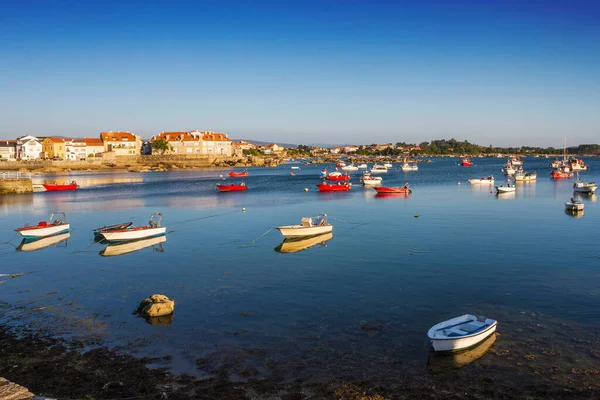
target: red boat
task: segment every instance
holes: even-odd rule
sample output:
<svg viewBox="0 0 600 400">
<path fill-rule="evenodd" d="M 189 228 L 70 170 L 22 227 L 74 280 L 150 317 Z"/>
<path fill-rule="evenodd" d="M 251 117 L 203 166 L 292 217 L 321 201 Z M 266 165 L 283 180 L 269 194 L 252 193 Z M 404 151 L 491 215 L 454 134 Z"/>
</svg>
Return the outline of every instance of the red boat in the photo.
<svg viewBox="0 0 600 400">
<path fill-rule="evenodd" d="M 461 160 L 461 166 L 469 167 L 473 165 L 473 164 L 470 159 L 471 158 L 465 157 L 464 156 Z"/>
<path fill-rule="evenodd" d="M 238 185 L 239 184 L 232 184 L 226 185 L 218 184 L 216 185 L 218 188 L 220 192 L 242 191 L 247 191 L 247 186 L 243 182 Z"/>
<path fill-rule="evenodd" d="M 247 177 L 248 175 L 248 174 L 247 170 L 245 170 L 241 172 L 235 172 L 233 171 L 229 172 L 229 176 L 232 177 Z"/>
<path fill-rule="evenodd" d="M 329 181 L 336 181 L 334 182 L 344 181 L 348 181 L 350 180 L 350 176 L 348 175 L 342 175 L 330 174 L 326 176 Z"/>
<path fill-rule="evenodd" d="M 319 191 L 324 192 L 345 191 L 349 191 L 351 186 L 350 184 L 346 183 L 339 183 L 335 184 L 327 183 L 323 183 L 315 185 L 319 188 Z"/>
<path fill-rule="evenodd" d="M 47 191 L 69 191 L 78 189 L 78 186 L 75 181 L 70 182 L 72 183 L 56 184 L 58 183 L 52 184 L 42 184 L 42 185 L 46 190 Z"/>
<path fill-rule="evenodd" d="M 412 191 L 408 185 L 403 186 L 405 187 L 374 187 L 374 189 L 377 193 L 378 194 L 410 194 Z"/>
<path fill-rule="evenodd" d="M 568 171 L 564 169 L 559 169 L 559 170 L 551 172 L 551 177 L 554 179 L 560 179 L 571 178 L 574 176 L 573 172 Z"/>
</svg>

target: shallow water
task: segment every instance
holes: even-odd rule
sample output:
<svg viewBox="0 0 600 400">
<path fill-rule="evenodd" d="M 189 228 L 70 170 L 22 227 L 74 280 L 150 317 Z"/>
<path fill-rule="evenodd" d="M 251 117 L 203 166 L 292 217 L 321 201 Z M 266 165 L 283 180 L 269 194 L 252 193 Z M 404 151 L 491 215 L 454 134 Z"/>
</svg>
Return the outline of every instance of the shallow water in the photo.
<svg viewBox="0 0 600 400">
<path fill-rule="evenodd" d="M 0 274 L 30 274 L 0 277 L 0 302 L 6 303 L 2 323 L 31 324 L 64 336 L 91 336 L 90 345 L 120 346 L 139 355 L 172 356 L 163 363 L 178 371 L 206 377 L 222 364 L 231 366 L 231 380 L 272 374 L 272 364 L 280 364 L 289 379 L 321 376 L 345 380 L 387 379 L 399 374 L 438 373 L 432 366 L 426 333 L 433 324 L 466 312 L 498 319 L 498 338 L 477 362 L 466 367 L 476 371 L 493 368 L 514 379 L 526 372 L 556 376 L 566 384 L 591 380 L 594 374 L 574 374 L 573 369 L 598 369 L 600 353 L 600 251 L 597 244 L 600 213 L 596 196 L 584 197 L 585 213 L 577 217 L 564 213 L 564 204 L 572 195 L 572 180 L 552 181 L 547 159 L 526 158 L 525 171 L 538 171 L 538 182 L 517 183 L 517 193 L 495 196 L 491 187 L 472 187 L 466 179 L 494 175 L 497 184 L 506 183 L 499 169 L 506 159 L 477 159 L 474 168 L 457 167 L 458 158 L 433 158 L 431 163 L 420 163 L 418 172 L 392 171 L 382 177 L 389 186 L 410 182 L 413 192 L 409 197 L 376 197 L 373 190 L 359 185 L 356 173 L 350 193 L 318 193 L 315 186 L 322 166 L 303 166 L 291 177 L 289 164 L 270 169 L 250 168 L 246 193 L 217 193 L 215 184 L 223 180 L 229 170 L 213 170 L 148 173 L 79 174 L 38 177 L 33 181 L 76 180 L 83 187 L 78 191 L 0 197 Z M 123 255 L 107 256 L 106 244 L 93 242 L 92 228 L 127 221 L 144 225 L 155 211 L 161 211 L 168 231 L 166 241 Z M 299 252 L 285 254 L 274 250 L 284 240 L 273 226 L 299 223 L 301 217 L 327 212 L 334 227 L 332 239 Z M 34 251 L 19 251 L 13 228 L 47 219 L 51 211 L 65 211 L 73 230 L 66 241 Z M 142 299 L 154 293 L 162 293 L 176 300 L 175 317 L 165 326 L 154 326 L 131 314 Z M 589 158 L 590 170 L 580 174 L 582 180 L 600 182 L 600 160 Z"/>
</svg>

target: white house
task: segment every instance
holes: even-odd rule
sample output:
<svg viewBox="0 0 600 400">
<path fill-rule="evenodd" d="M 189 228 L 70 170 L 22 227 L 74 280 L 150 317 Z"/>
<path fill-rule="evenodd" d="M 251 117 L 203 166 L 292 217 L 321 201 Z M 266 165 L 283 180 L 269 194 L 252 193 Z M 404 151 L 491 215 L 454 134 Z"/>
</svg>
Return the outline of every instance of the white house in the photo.
<svg viewBox="0 0 600 400">
<path fill-rule="evenodd" d="M 0 143 L 0 159 L 11 160 L 15 161 L 16 157 L 16 141 L 14 140 L 1 140 Z"/>
<path fill-rule="evenodd" d="M 18 138 L 17 139 L 16 147 L 17 159 L 28 160 L 32 160 L 39 159 L 42 152 L 43 151 L 42 140 L 30 135 L 26 135 Z"/>
</svg>

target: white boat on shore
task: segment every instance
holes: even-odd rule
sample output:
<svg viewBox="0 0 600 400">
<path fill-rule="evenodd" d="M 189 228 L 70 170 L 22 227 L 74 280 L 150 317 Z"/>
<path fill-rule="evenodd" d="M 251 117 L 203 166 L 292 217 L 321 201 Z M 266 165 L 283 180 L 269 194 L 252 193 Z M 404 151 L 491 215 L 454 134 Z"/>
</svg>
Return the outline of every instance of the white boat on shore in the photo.
<svg viewBox="0 0 600 400">
<path fill-rule="evenodd" d="M 70 231 L 70 224 L 67 223 L 66 218 L 66 214 L 63 212 L 56 212 L 51 214 L 48 222 L 42 221 L 33 226 L 26 225 L 20 228 L 16 228 L 15 231 L 25 238 L 30 239 L 39 238 L 56 235 Z"/>
<path fill-rule="evenodd" d="M 328 223 L 326 214 L 322 214 L 317 217 L 303 217 L 299 225 L 292 225 L 275 227 L 280 231 L 284 237 L 296 237 L 320 235 L 326 233 L 332 232 L 332 225 Z M 313 222 L 313 218 L 317 219 Z"/>
<path fill-rule="evenodd" d="M 496 192 L 497 194 L 510 193 L 515 192 L 516 189 L 514 185 L 512 185 L 508 184 L 507 186 L 503 186 L 503 185 L 494 187 L 496 188 Z"/>
<path fill-rule="evenodd" d="M 494 177 L 492 176 L 487 176 L 489 177 L 485 177 L 469 179 L 469 182 L 473 185 L 477 184 L 488 185 L 493 185 L 494 183 Z"/>
<path fill-rule="evenodd" d="M 584 204 L 580 201 L 574 198 L 571 198 L 570 201 L 566 202 L 565 205 L 565 209 L 568 211 L 583 211 L 584 209 Z"/>
<path fill-rule="evenodd" d="M 456 351 L 469 348 L 479 343 L 496 331 L 497 321 L 492 319 L 479 320 L 475 315 L 467 314 L 436 324 L 428 332 L 428 336 L 435 351 Z"/>
<path fill-rule="evenodd" d="M 116 229 L 99 232 L 103 239 L 109 242 L 117 242 L 130 241 L 144 239 L 166 234 L 166 227 L 161 226 L 162 214 L 161 212 L 151 214 L 149 224 L 145 226 L 131 227 L 131 226 L 121 229 Z"/>
</svg>

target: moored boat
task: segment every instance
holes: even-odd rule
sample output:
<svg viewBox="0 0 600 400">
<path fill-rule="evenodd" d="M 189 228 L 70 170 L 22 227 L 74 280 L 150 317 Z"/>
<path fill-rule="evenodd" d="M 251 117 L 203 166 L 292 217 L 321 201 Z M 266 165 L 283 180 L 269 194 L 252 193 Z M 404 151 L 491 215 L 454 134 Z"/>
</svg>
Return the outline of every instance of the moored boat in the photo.
<svg viewBox="0 0 600 400">
<path fill-rule="evenodd" d="M 492 319 L 479 320 L 475 315 L 466 314 L 461 316 L 444 321 L 433 326 L 428 332 L 428 336 L 435 351 L 456 351 L 470 348 L 484 340 L 496 331 L 497 321 Z"/>
<path fill-rule="evenodd" d="M 319 235 L 332 232 L 332 225 L 328 223 L 326 214 L 322 214 L 316 217 L 303 217 L 300 224 L 296 225 L 280 226 L 276 227 L 282 234 L 285 238 L 294 237 L 298 237 Z"/>
<path fill-rule="evenodd" d="M 573 186 L 573 190 L 576 192 L 590 194 L 594 194 L 597 188 L 597 186 L 596 182 L 584 182 L 577 180 L 579 181 L 574 182 Z"/>
<path fill-rule="evenodd" d="M 236 172 L 232 171 L 227 174 L 231 177 L 247 177 L 248 175 L 248 174 L 247 170 L 245 170 L 241 172 Z"/>
<path fill-rule="evenodd" d="M 469 167 L 473 165 L 473 164 L 469 157 L 462 157 L 461 160 L 460 165 L 465 167 Z"/>
<path fill-rule="evenodd" d="M 67 223 L 66 218 L 66 214 L 63 212 L 56 212 L 51 214 L 48 221 L 42 221 L 33 226 L 26 225 L 20 228 L 14 230 L 27 239 L 40 238 L 48 236 L 52 236 L 70 231 L 70 224 Z"/>
<path fill-rule="evenodd" d="M 551 172 L 551 177 L 554 179 L 566 179 L 571 178 L 575 175 L 571 172 L 565 167 L 563 168 L 559 168 L 558 170 L 554 171 Z"/>
<path fill-rule="evenodd" d="M 403 172 L 418 171 L 418 166 L 416 163 L 412 164 L 408 163 L 409 162 L 405 162 L 401 165 L 401 169 Z"/>
<path fill-rule="evenodd" d="M 143 239 L 163 235 L 166 233 L 166 227 L 161 226 L 162 214 L 159 212 L 151 214 L 148 225 L 133 227 L 129 226 L 125 228 L 101 232 L 102 237 L 107 241 L 112 242 L 119 242 Z"/>
<path fill-rule="evenodd" d="M 374 187 L 374 189 L 377 193 L 378 194 L 408 194 L 412 193 L 412 191 L 407 183 L 402 187 Z"/>
<path fill-rule="evenodd" d="M 350 180 L 350 176 L 346 174 L 347 175 L 342 174 L 341 172 L 335 171 L 328 174 L 327 175 L 327 180 L 332 181 L 337 181 L 335 182 L 342 181 L 348 181 Z"/>
<path fill-rule="evenodd" d="M 363 163 L 364 164 L 359 164 L 357 167 L 360 169 L 366 169 L 368 168 L 367 164 Z"/>
<path fill-rule="evenodd" d="M 93 230 L 94 236 L 102 236 L 102 233 L 105 232 L 109 231 L 114 230 L 124 229 L 132 225 L 132 222 L 124 222 L 126 223 L 122 223 L 101 227 L 102 228 L 97 228 Z"/>
<path fill-rule="evenodd" d="M 500 186 L 496 186 L 496 193 L 498 194 L 515 192 L 516 189 L 514 185 L 507 184 L 509 185 L 505 186 L 502 185 Z"/>
<path fill-rule="evenodd" d="M 580 201 L 574 198 L 571 198 L 570 200 L 565 203 L 565 209 L 569 211 L 583 211 L 584 207 L 584 204 Z"/>
<path fill-rule="evenodd" d="M 334 184 L 332 183 L 323 183 L 315 185 L 319 188 L 319 191 L 324 192 L 350 191 L 351 184 L 347 183 L 344 183 L 338 182 Z"/>
<path fill-rule="evenodd" d="M 67 183 L 59 184 L 55 182 L 54 184 L 42 184 L 42 185 L 46 191 L 70 191 L 78 189 L 78 185 L 75 181 L 71 181 L 73 182 Z"/>
<path fill-rule="evenodd" d="M 344 171 L 357 171 L 359 168 L 353 164 L 349 164 L 342 167 L 340 168 Z"/>
<path fill-rule="evenodd" d="M 485 177 L 469 179 L 469 182 L 473 185 L 475 184 L 492 185 L 494 184 L 494 177 L 492 176 L 487 176 L 489 177 Z"/>
<path fill-rule="evenodd" d="M 537 173 L 535 172 L 528 173 L 521 170 L 514 174 L 515 181 L 533 181 L 537 179 Z"/>
<path fill-rule="evenodd" d="M 371 174 L 382 173 L 386 173 L 388 172 L 388 168 L 382 165 L 375 164 L 371 169 Z"/>
<path fill-rule="evenodd" d="M 246 191 L 247 187 L 244 182 L 239 183 L 241 184 L 230 184 L 226 185 L 217 183 L 216 185 L 218 188 L 220 192 L 244 191 Z"/>
</svg>

